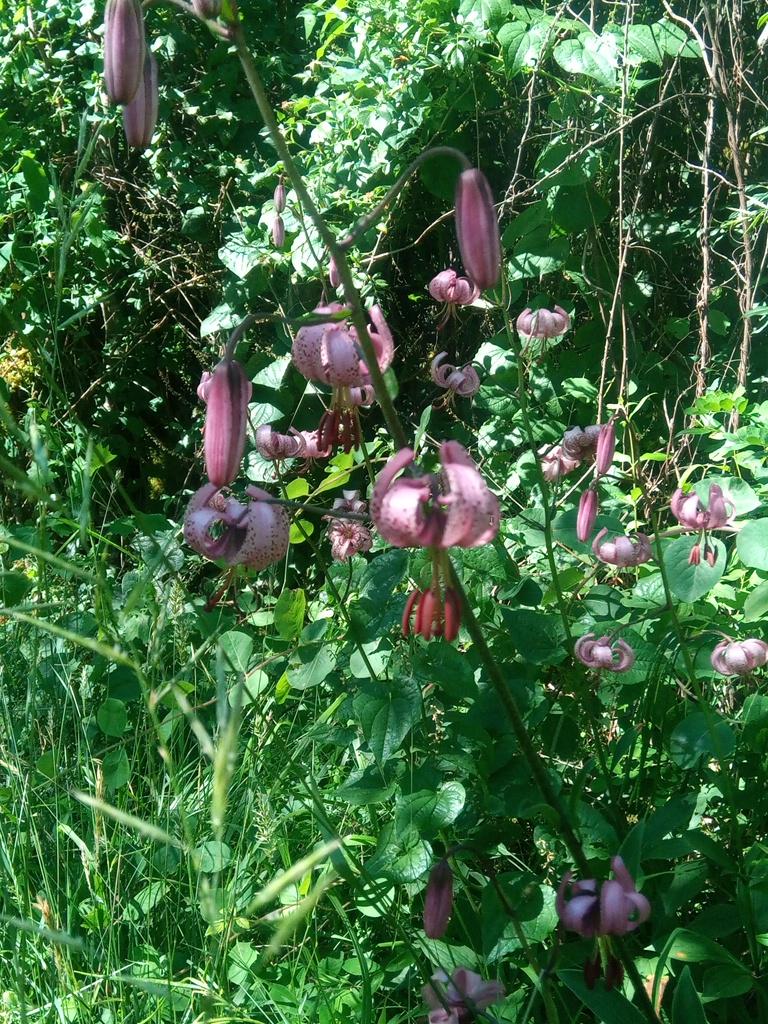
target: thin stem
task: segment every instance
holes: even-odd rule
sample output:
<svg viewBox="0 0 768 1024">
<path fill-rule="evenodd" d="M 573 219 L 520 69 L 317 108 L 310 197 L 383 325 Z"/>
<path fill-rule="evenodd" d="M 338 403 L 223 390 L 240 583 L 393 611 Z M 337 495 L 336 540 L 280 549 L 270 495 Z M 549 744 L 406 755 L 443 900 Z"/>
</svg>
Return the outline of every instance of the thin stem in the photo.
<svg viewBox="0 0 768 1024">
<path fill-rule="evenodd" d="M 571 824 L 570 819 L 563 803 L 553 787 L 546 768 L 531 739 L 522 716 L 501 669 L 488 648 L 484 635 L 451 562 L 447 560 L 451 585 L 460 597 L 462 608 L 462 621 L 466 626 L 491 681 L 503 705 L 522 753 L 529 766 L 535 782 L 547 804 L 554 810 L 558 817 L 564 842 L 576 864 L 585 877 L 589 877 L 589 865 L 582 846 Z"/>
<path fill-rule="evenodd" d="M 242 27 L 239 23 L 232 27 L 232 39 L 253 96 L 269 134 L 293 186 L 303 205 L 335 263 L 344 289 L 345 298 L 352 310 L 352 321 L 357 331 L 358 340 L 363 352 L 373 387 L 388 429 L 398 448 L 407 447 L 407 438 L 378 364 L 374 347 L 369 335 L 361 298 L 355 286 L 343 249 L 319 212 L 304 183 L 303 177 L 292 156 L 274 115 L 256 66 L 245 39 Z"/>
<path fill-rule="evenodd" d="M 471 168 L 471 163 L 463 153 L 453 147 L 445 146 L 430 147 L 419 155 L 400 176 L 373 210 L 359 220 L 353 229 L 339 244 L 340 248 L 347 249 L 377 220 L 381 213 L 399 193 L 412 175 L 422 163 L 433 157 L 446 156 L 456 160 L 464 170 Z"/>
<path fill-rule="evenodd" d="M 364 514 L 338 509 L 330 509 L 326 507 L 279 498 L 270 497 L 258 499 L 265 504 L 274 504 L 326 518 L 345 519 L 363 522 L 367 521 L 370 517 Z"/>
</svg>

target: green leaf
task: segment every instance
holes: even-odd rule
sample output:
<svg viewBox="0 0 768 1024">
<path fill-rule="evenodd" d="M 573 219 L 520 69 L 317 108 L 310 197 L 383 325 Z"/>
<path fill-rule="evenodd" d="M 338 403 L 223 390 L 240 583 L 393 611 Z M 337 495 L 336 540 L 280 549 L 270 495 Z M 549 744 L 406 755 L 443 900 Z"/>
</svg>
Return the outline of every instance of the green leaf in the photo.
<svg viewBox="0 0 768 1024">
<path fill-rule="evenodd" d="M 96 716 L 99 727 L 105 735 L 115 737 L 122 736 L 127 726 L 127 720 L 126 707 L 122 700 L 108 697 L 97 710 Z"/>
<path fill-rule="evenodd" d="M 751 622 L 758 621 L 764 618 L 768 612 L 768 580 L 757 586 L 754 590 L 750 592 L 746 599 L 743 610 L 744 622 Z"/>
<path fill-rule="evenodd" d="M 692 768 L 703 755 L 721 760 L 730 756 L 735 746 L 735 736 L 729 724 L 721 719 L 716 719 L 714 715 L 708 716 L 703 712 L 693 712 L 684 718 L 673 730 L 670 740 L 670 755 L 677 764 L 685 768 Z M 715 718 L 711 726 L 708 721 L 708 717 Z"/>
<path fill-rule="evenodd" d="M 22 155 L 21 166 L 22 173 L 27 190 L 27 197 L 30 207 L 34 213 L 40 213 L 44 210 L 49 198 L 49 182 L 45 171 L 32 154 L 26 153 Z"/>
<path fill-rule="evenodd" d="M 534 664 L 558 664 L 565 658 L 567 653 L 564 648 L 565 633 L 561 618 L 557 615 L 526 609 L 512 609 L 503 606 L 501 610 L 503 622 L 512 643 L 525 660 Z"/>
<path fill-rule="evenodd" d="M 749 974 L 749 970 L 737 960 L 723 947 L 713 940 L 691 930 L 680 928 L 675 931 L 670 938 L 669 956 L 675 959 L 689 963 L 704 962 L 710 962 L 733 965 L 739 968 L 742 973 Z"/>
<path fill-rule="evenodd" d="M 664 561 L 668 577 L 669 587 L 674 596 L 687 603 L 693 603 L 713 588 L 722 576 L 726 566 L 726 551 L 724 545 L 717 539 L 710 537 L 707 543 L 716 550 L 716 560 L 714 566 L 710 566 L 702 551 L 701 562 L 697 565 L 689 563 L 691 552 L 699 540 L 698 536 L 682 536 L 666 546 L 664 550 Z"/>
<path fill-rule="evenodd" d="M 587 987 L 582 971 L 568 970 L 557 971 L 558 977 L 603 1024 L 645 1024 L 645 1018 L 635 1006 L 620 992 L 615 989 L 607 990 L 603 984 L 598 984 L 592 990 Z"/>
<path fill-rule="evenodd" d="M 741 516 L 752 511 L 760 506 L 761 502 L 754 490 L 747 482 L 737 477 L 729 476 L 708 475 L 705 479 L 699 481 L 693 486 L 693 490 L 697 493 L 704 505 L 708 504 L 710 486 L 715 484 L 721 487 L 725 499 L 733 504 L 734 515 Z"/>
<path fill-rule="evenodd" d="M 442 640 L 435 640 L 415 651 L 414 660 L 414 669 L 423 680 L 434 681 L 450 699 L 458 701 L 475 696 L 477 691 L 472 664 L 465 655 L 457 650 L 455 646 Z"/>
<path fill-rule="evenodd" d="M 336 656 L 324 642 L 303 645 L 292 659 L 287 671 L 288 680 L 292 688 L 301 690 L 320 685 L 335 667 L 336 661 Z"/>
<path fill-rule="evenodd" d="M 5 607 L 12 607 L 22 602 L 33 586 L 32 581 L 21 573 L 10 571 L 0 572 L 0 604 Z"/>
<path fill-rule="evenodd" d="M 419 836 L 414 828 L 401 834 L 397 833 L 393 822 L 387 822 L 382 829 L 375 853 L 366 864 L 366 869 L 369 876 L 375 878 L 383 876 L 393 881 L 401 883 L 414 881 L 424 875 L 432 864 L 432 846 Z"/>
<path fill-rule="evenodd" d="M 289 640 L 299 636 L 302 630 L 306 606 L 306 597 L 303 589 L 285 590 L 280 594 L 274 607 L 274 623 L 281 638 Z"/>
<path fill-rule="evenodd" d="M 253 651 L 254 641 L 248 634 L 235 630 L 231 630 L 221 635 L 219 639 L 219 646 L 226 660 L 228 668 L 232 671 L 245 673 L 250 663 Z"/>
<path fill-rule="evenodd" d="M 510 0 L 460 0 L 459 15 L 464 18 L 475 21 L 483 26 L 497 24 L 504 21 L 511 8 Z"/>
<path fill-rule="evenodd" d="M 693 984 L 689 967 L 685 966 L 675 986 L 672 1008 L 672 1024 L 707 1024 L 706 1018 L 700 997 Z"/>
<path fill-rule="evenodd" d="M 616 36 L 610 33 L 598 36 L 590 32 L 581 34 L 573 38 L 565 39 L 555 47 L 553 54 L 555 61 L 566 71 L 572 74 L 582 74 L 594 79 L 600 84 L 609 88 L 615 87 L 617 78 L 618 56 L 618 44 Z"/>
<path fill-rule="evenodd" d="M 465 789 L 459 782 L 451 781 L 441 786 L 437 791 L 425 790 L 405 795 L 399 800 L 395 810 L 396 831 L 400 833 L 414 827 L 423 839 L 432 839 L 442 829 L 453 823 L 462 811 L 466 797 Z"/>
<path fill-rule="evenodd" d="M 197 847 L 193 852 L 198 861 L 199 870 L 206 873 L 213 873 L 221 871 L 227 867 L 231 861 L 232 855 L 231 848 L 219 840 L 209 840 Z"/>
<path fill-rule="evenodd" d="M 103 774 L 107 789 L 111 792 L 122 787 L 130 780 L 130 765 L 126 750 L 121 747 L 115 750 L 108 751 L 105 755 L 103 761 Z"/>
<path fill-rule="evenodd" d="M 509 75 L 513 76 L 524 69 L 538 65 L 551 32 L 550 25 L 542 23 L 530 25 L 522 22 L 514 21 L 503 25 L 497 35 L 503 54 L 505 67 Z"/>
<path fill-rule="evenodd" d="M 266 252 L 264 244 L 261 240 L 255 242 L 247 240 L 242 233 L 236 233 L 228 239 L 224 246 L 219 249 L 218 256 L 224 266 L 239 278 L 243 279 L 266 258 Z"/>
<path fill-rule="evenodd" d="M 364 683 L 353 701 L 354 710 L 362 729 L 363 734 L 379 764 L 384 764 L 398 748 L 415 724 L 420 720 L 422 712 L 421 692 L 413 680 L 402 679 L 387 686 L 381 682 Z"/>
<path fill-rule="evenodd" d="M 768 517 L 747 522 L 737 534 L 737 551 L 742 562 L 748 567 L 760 569 L 768 569 Z"/>
<path fill-rule="evenodd" d="M 361 771 L 352 772 L 349 777 L 336 791 L 336 795 L 352 805 L 361 805 L 381 803 L 389 799 L 395 793 L 396 783 L 390 764 L 382 771 L 378 765 L 371 765 Z"/>
<path fill-rule="evenodd" d="M 564 231 L 573 234 L 598 225 L 608 217 L 612 208 L 589 182 L 582 186 L 562 186 L 558 188 L 552 209 L 553 222 Z"/>
</svg>

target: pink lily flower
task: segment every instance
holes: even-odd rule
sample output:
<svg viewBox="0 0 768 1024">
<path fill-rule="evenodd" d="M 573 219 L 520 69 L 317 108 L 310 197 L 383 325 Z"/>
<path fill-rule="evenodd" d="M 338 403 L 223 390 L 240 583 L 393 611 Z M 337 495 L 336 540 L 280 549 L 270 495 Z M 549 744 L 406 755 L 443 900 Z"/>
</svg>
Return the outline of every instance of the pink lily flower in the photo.
<svg viewBox="0 0 768 1024">
<path fill-rule="evenodd" d="M 447 356 L 447 352 L 440 352 L 431 362 L 431 376 L 434 382 L 439 386 L 446 389 L 451 393 L 463 397 L 470 397 L 477 393 L 480 387 L 480 379 L 475 369 L 470 363 L 459 369 L 451 364 L 440 365 Z"/>
<path fill-rule="evenodd" d="M 549 483 L 556 483 L 560 477 L 566 475 L 575 469 L 581 464 L 579 459 L 575 459 L 566 454 L 561 444 L 551 447 L 545 446 L 538 451 L 541 456 L 541 467 L 544 478 Z"/>
<path fill-rule="evenodd" d="M 714 483 L 709 490 L 709 500 L 706 510 L 702 505 L 698 495 L 694 492 L 685 495 L 679 487 L 674 493 L 670 505 L 672 513 L 681 525 L 690 530 L 704 530 L 717 529 L 728 525 L 734 514 L 734 504 L 724 497 L 721 487 Z"/>
<path fill-rule="evenodd" d="M 272 461 L 276 461 L 291 458 L 302 458 L 306 459 L 327 458 L 331 453 L 330 447 L 320 451 L 317 431 L 300 431 L 290 427 L 288 435 L 281 434 L 268 425 L 261 425 L 256 432 L 256 447 L 262 457 Z"/>
<path fill-rule="evenodd" d="M 425 1003 L 430 1007 L 429 1024 L 461 1024 L 473 1020 L 477 1011 L 481 1011 L 504 997 L 505 993 L 503 985 L 497 981 L 486 982 L 477 974 L 463 967 L 457 967 L 450 978 L 444 970 L 437 970 L 432 976 L 430 983 L 423 987 L 422 992 Z"/>
<path fill-rule="evenodd" d="M 212 560 L 222 560 L 229 565 L 241 565 L 258 570 L 281 559 L 287 552 L 289 541 L 289 525 L 288 516 L 284 508 L 266 501 L 271 496 L 266 492 L 250 485 L 245 491 L 252 500 L 245 506 L 233 498 L 226 498 L 215 484 L 209 483 L 198 490 L 191 499 L 186 512 L 183 527 L 184 538 L 189 545 L 205 557 Z M 216 538 L 210 530 L 218 524 L 224 527 Z"/>
<path fill-rule="evenodd" d="M 560 306 L 555 306 L 553 311 L 542 309 L 534 311 L 528 307 L 517 317 L 516 328 L 521 337 L 530 338 L 554 339 L 566 333 L 570 327 L 571 321 L 569 314 Z"/>
<path fill-rule="evenodd" d="M 447 441 L 440 446 L 441 474 L 396 478 L 401 471 L 414 462 L 414 451 L 406 447 L 392 457 L 376 479 L 371 500 L 371 514 L 376 527 L 385 540 L 397 547 L 426 547 L 432 549 L 433 581 L 429 591 L 413 591 L 407 602 L 402 623 L 403 635 L 410 635 L 410 616 L 415 612 L 415 631 L 426 639 L 441 635 L 450 641 L 456 637 L 460 622 L 460 600 L 452 587 L 443 585 L 448 567 L 443 551 L 453 546 L 471 548 L 490 542 L 499 530 L 499 502 L 487 487 L 474 462 L 464 448 L 455 441 Z"/>
<path fill-rule="evenodd" d="M 443 304 L 442 316 L 438 325 L 438 330 L 442 329 L 452 317 L 455 317 L 457 308 L 463 305 L 469 305 L 477 299 L 480 293 L 478 287 L 466 277 L 461 277 L 453 269 L 447 269 L 437 274 L 430 282 L 428 288 L 430 294 L 434 299 Z"/>
<path fill-rule="evenodd" d="M 331 542 L 332 557 L 337 561 L 344 562 L 357 553 L 369 551 L 372 546 L 373 540 L 370 530 L 359 521 L 329 516 L 328 536 Z M 343 491 L 343 497 L 334 500 L 333 510 L 363 514 L 367 508 L 367 502 L 359 498 L 359 492 L 355 490 Z"/>
<path fill-rule="evenodd" d="M 604 528 L 599 531 L 592 544 L 593 553 L 602 562 L 620 567 L 636 566 L 652 559 L 651 541 L 646 535 L 639 533 L 632 537 L 624 535 L 616 536 L 611 540 L 604 540 L 609 531 Z"/>
<path fill-rule="evenodd" d="M 621 936 L 633 931 L 649 918 L 651 909 L 647 898 L 637 891 L 635 884 L 621 857 L 615 856 L 610 863 L 615 879 L 603 882 L 599 889 L 594 879 L 571 883 L 572 875 L 570 871 L 565 874 L 559 887 L 556 898 L 556 911 L 565 928 L 587 938 L 612 935 Z M 566 894 L 570 889 L 570 898 L 566 901 Z"/>
<path fill-rule="evenodd" d="M 768 661 L 768 645 L 765 641 L 755 638 L 751 638 L 741 641 L 735 641 L 723 640 L 716 646 L 711 655 L 711 663 L 716 672 L 724 676 L 741 675 L 749 675 L 755 668 L 765 665 Z"/>
<path fill-rule="evenodd" d="M 335 321 L 303 327 L 297 333 L 292 346 L 292 355 L 295 366 L 307 379 L 331 385 L 333 392 L 330 408 L 322 417 L 318 431 L 321 450 L 340 444 L 347 453 L 360 444 L 360 432 L 357 405 L 365 403 L 354 401 L 350 396 L 350 388 L 365 389 L 371 386 L 370 374 L 363 358 L 356 329 L 346 321 Z M 380 307 L 375 305 L 368 311 L 372 326 L 367 331 L 375 351 L 379 369 L 385 373 L 394 359 L 394 342 Z M 339 303 L 335 302 L 325 306 L 316 307 L 315 314 L 326 316 L 342 312 L 345 308 Z"/>
<path fill-rule="evenodd" d="M 605 670 L 620 673 L 629 670 L 635 662 L 635 654 L 630 645 L 621 639 L 612 641 L 610 636 L 606 635 L 597 638 L 595 633 L 588 633 L 577 640 L 574 649 L 575 657 L 588 667 L 597 670 Z"/>
</svg>

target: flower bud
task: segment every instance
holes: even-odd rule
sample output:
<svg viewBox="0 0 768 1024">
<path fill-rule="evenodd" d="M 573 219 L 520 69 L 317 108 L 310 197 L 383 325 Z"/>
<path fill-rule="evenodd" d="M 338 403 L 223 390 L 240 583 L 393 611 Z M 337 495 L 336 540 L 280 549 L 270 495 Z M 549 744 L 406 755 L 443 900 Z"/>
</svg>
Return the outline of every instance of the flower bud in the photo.
<svg viewBox="0 0 768 1024">
<path fill-rule="evenodd" d="M 282 213 L 285 209 L 286 203 L 286 190 L 281 178 L 275 189 L 274 194 L 274 205 L 275 209 L 278 214 Z"/>
<path fill-rule="evenodd" d="M 594 527 L 598 511 L 598 498 L 596 490 L 590 486 L 582 493 L 578 507 L 576 531 L 578 539 L 582 542 L 587 541 Z"/>
<path fill-rule="evenodd" d="M 206 379 L 205 375 L 198 392 L 207 405 L 204 433 L 206 470 L 209 480 L 218 488 L 231 484 L 238 472 L 244 449 L 248 403 L 251 397 L 252 386 L 239 363 L 231 359 L 223 359 Z"/>
<path fill-rule="evenodd" d="M 143 75 L 137 91 L 132 100 L 123 108 L 123 120 L 125 135 L 129 147 L 143 150 L 149 146 L 156 126 L 158 109 L 158 72 L 156 59 L 148 49 L 146 56 Z"/>
<path fill-rule="evenodd" d="M 139 87 L 144 71 L 146 47 L 143 12 L 140 0 L 108 0 L 105 15 L 104 42 L 104 78 L 106 90 L 111 103 L 125 105 L 133 99 Z"/>
<path fill-rule="evenodd" d="M 700 564 L 701 560 L 701 546 L 699 542 L 696 542 L 691 549 L 688 560 L 688 565 L 696 566 Z"/>
<path fill-rule="evenodd" d="M 494 286 L 498 281 L 501 268 L 501 254 L 498 221 L 489 184 L 484 174 L 478 168 L 471 168 L 461 173 L 458 180 L 455 199 L 456 232 L 463 264 L 473 283 L 482 290 Z"/>
<path fill-rule="evenodd" d="M 596 447 L 596 456 L 595 469 L 597 476 L 602 476 L 607 472 L 613 461 L 615 450 L 615 427 L 612 421 L 607 424 L 601 425 Z"/>
<path fill-rule="evenodd" d="M 285 241 L 285 227 L 282 217 L 278 214 L 274 219 L 271 231 L 271 237 L 273 244 L 276 248 L 282 248 Z"/>
<path fill-rule="evenodd" d="M 453 876 L 451 868 L 446 859 L 441 859 L 433 868 L 430 874 L 426 892 L 423 918 L 424 930 L 428 938 L 441 938 L 445 932 L 451 915 L 453 903 Z"/>
<path fill-rule="evenodd" d="M 217 19 L 221 11 L 221 0 L 192 0 L 192 6 L 195 13 L 198 17 L 209 20 Z"/>
<path fill-rule="evenodd" d="M 341 285 L 341 279 L 334 259 L 331 257 L 329 268 L 329 280 L 331 285 L 335 290 Z"/>
</svg>

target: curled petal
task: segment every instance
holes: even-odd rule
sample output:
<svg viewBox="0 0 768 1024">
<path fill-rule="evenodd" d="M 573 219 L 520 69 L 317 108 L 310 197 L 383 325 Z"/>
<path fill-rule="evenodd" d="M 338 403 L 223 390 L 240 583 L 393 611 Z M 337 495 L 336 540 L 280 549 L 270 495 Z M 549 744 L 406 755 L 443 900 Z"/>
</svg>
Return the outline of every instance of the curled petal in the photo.
<svg viewBox="0 0 768 1024">
<path fill-rule="evenodd" d="M 628 931 L 628 915 L 627 896 L 619 882 L 614 880 L 604 881 L 600 891 L 600 929 L 603 934 L 622 935 Z"/>
<path fill-rule="evenodd" d="M 394 356 L 395 347 L 393 337 L 379 305 L 373 305 L 369 311 L 369 316 L 373 327 L 368 331 L 375 350 L 379 369 L 383 373 L 391 366 Z"/>
<path fill-rule="evenodd" d="M 516 323 L 517 332 L 522 336 L 529 338 L 533 337 L 551 339 L 563 335 L 570 327 L 570 316 L 561 306 L 555 306 L 553 310 L 541 309 L 534 311 L 527 307 L 518 317 Z"/>
<path fill-rule="evenodd" d="M 710 485 L 707 515 L 707 529 L 714 529 L 721 528 L 727 524 L 733 513 L 733 504 L 725 499 L 721 488 L 717 484 Z"/>
<path fill-rule="evenodd" d="M 281 506 L 269 503 L 264 500 L 271 496 L 260 488 L 250 486 L 245 490 L 251 499 L 248 508 L 246 536 L 240 549 L 238 561 L 250 568 L 261 569 L 283 558 L 288 550 L 289 540 L 289 520 L 286 510 Z"/>
<path fill-rule="evenodd" d="M 373 387 L 369 385 L 365 385 L 361 387 L 353 387 L 349 389 L 349 401 L 352 406 L 358 407 L 371 405 L 375 399 L 375 393 Z"/>
<path fill-rule="evenodd" d="M 724 640 L 719 643 L 712 652 L 710 660 L 713 667 L 720 675 L 746 675 L 752 672 L 757 667 L 764 665 L 768 659 L 768 645 L 763 641 L 756 638 L 751 638 L 744 641 L 732 641 Z"/>
<path fill-rule="evenodd" d="M 351 332 L 341 324 L 326 327 L 320 348 L 320 360 L 323 372 L 323 378 L 326 382 L 341 385 L 361 385 L 363 373 L 367 373 L 358 353 L 356 341 L 353 341 Z"/>
<path fill-rule="evenodd" d="M 493 540 L 499 529 L 499 506 L 497 498 L 488 488 L 476 465 L 465 449 L 454 440 L 441 444 L 440 456 L 444 475 L 448 484 L 448 507 L 444 532 L 439 546 L 446 548 L 454 545 L 467 548 L 480 546 Z"/>
<path fill-rule="evenodd" d="M 430 495 L 428 478 L 402 478 L 396 481 L 394 477 L 414 461 L 414 451 L 409 448 L 403 448 L 391 458 L 377 478 L 371 497 L 371 516 L 378 530 L 386 541 L 398 547 L 421 546 L 427 524 L 425 505 Z"/>
<path fill-rule="evenodd" d="M 614 649 L 618 656 L 616 661 L 612 666 L 612 670 L 616 672 L 621 672 L 628 671 L 634 664 L 636 656 L 634 651 L 626 641 L 620 639 L 615 642 Z"/>
<path fill-rule="evenodd" d="M 468 279 L 460 276 L 453 269 L 447 269 L 437 274 L 430 282 L 428 288 L 430 295 L 438 301 L 453 305 L 466 305 L 471 303 L 479 296 L 479 289 Z"/>
<path fill-rule="evenodd" d="M 257 428 L 256 435 L 256 446 L 259 453 L 263 458 L 271 460 L 278 460 L 295 457 L 301 454 L 301 444 L 298 438 L 294 436 L 280 434 L 269 425 L 262 425 Z"/>
</svg>

